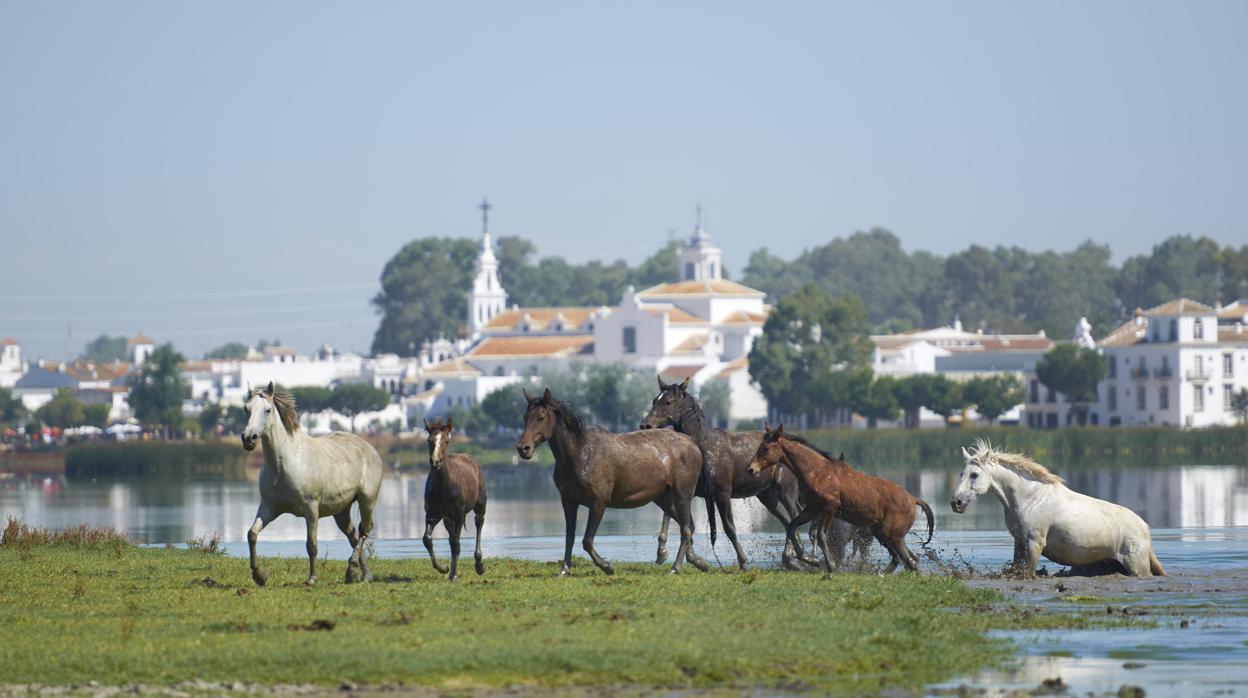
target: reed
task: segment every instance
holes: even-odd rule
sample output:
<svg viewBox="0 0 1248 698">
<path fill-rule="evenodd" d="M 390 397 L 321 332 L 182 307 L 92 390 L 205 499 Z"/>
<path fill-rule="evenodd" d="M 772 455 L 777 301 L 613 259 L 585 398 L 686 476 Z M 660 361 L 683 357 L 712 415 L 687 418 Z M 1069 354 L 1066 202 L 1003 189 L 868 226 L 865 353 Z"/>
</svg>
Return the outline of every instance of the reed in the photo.
<svg viewBox="0 0 1248 698">
<path fill-rule="evenodd" d="M 982 437 L 1009 451 L 1023 452 L 1042 463 L 1060 463 L 1065 470 L 1115 465 L 1148 466 L 1248 464 L 1248 427 L 1233 427 L 1186 430 L 1170 428 L 1071 428 L 1046 431 L 1020 428 L 997 427 L 981 429 L 873 430 L 812 430 L 805 435 L 822 448 L 834 454 L 844 450 L 847 461 L 867 467 L 890 466 L 915 467 L 958 467 L 962 465 L 961 448 Z"/>
<path fill-rule="evenodd" d="M 73 479 L 146 477 L 166 477 L 243 479 L 246 471 L 247 455 L 235 442 L 130 442 L 82 445 L 70 448 L 65 454 L 65 475 Z"/>
</svg>

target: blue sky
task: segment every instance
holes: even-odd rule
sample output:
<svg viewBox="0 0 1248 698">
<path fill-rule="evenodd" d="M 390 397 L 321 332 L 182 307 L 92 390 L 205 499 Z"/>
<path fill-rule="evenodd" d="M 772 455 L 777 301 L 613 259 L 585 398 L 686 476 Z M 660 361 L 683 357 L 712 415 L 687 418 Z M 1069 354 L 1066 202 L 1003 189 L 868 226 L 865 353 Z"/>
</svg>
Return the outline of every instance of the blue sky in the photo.
<svg viewBox="0 0 1248 698">
<path fill-rule="evenodd" d="M 407 240 L 426 235 L 476 235 L 477 201 L 489 194 L 495 233 L 527 235 L 543 254 L 638 261 L 675 233 L 688 234 L 697 201 L 733 272 L 761 245 L 787 258 L 836 236 L 879 225 L 895 231 L 907 248 L 946 253 L 977 243 L 1067 250 L 1087 238 L 1112 245 L 1118 261 L 1176 233 L 1206 234 L 1224 243 L 1247 243 L 1248 3 L 796 3 L 321 3 L 11 2 L 0 5 L 0 335 L 19 338 L 29 355 L 62 356 L 101 332 L 145 332 L 195 355 L 223 341 L 276 336 L 307 351 L 326 339 L 345 349 L 367 350 L 377 319 L 368 304 L 384 262 Z"/>
</svg>

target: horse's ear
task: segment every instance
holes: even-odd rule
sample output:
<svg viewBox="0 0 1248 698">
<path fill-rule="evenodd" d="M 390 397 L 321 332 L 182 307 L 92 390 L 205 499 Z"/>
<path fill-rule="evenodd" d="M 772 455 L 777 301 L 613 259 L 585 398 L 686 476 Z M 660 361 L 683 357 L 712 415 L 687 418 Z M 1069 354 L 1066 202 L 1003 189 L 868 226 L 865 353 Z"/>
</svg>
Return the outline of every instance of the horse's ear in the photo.
<svg viewBox="0 0 1248 698">
<path fill-rule="evenodd" d="M 844 462 L 844 451 L 841 451 L 839 455 L 837 460 L 843 462 Z"/>
<path fill-rule="evenodd" d="M 443 427 L 444 431 L 450 433 L 453 429 L 453 418 L 448 417 Z"/>
<path fill-rule="evenodd" d="M 268 396 L 272 397 L 275 392 L 275 383 L 271 380 L 266 387 L 265 392 Z"/>
<path fill-rule="evenodd" d="M 773 430 L 772 429 L 768 421 L 764 420 L 764 431 L 765 433 L 769 433 Z"/>
<path fill-rule="evenodd" d="M 541 401 L 549 403 L 553 400 L 552 394 L 549 388 L 545 388 Z"/>
<path fill-rule="evenodd" d="M 656 379 L 661 392 L 665 391 L 668 386 L 664 383 L 662 379 L 661 374 L 656 374 Z"/>
<path fill-rule="evenodd" d="M 534 402 L 534 398 L 527 392 L 527 388 L 522 387 L 522 393 L 527 403 L 531 403 Z"/>
<path fill-rule="evenodd" d="M 971 455 L 964 446 L 961 448 L 964 459 L 965 460 L 969 461 L 971 459 Z"/>
<path fill-rule="evenodd" d="M 686 377 L 679 386 L 680 392 L 687 392 L 688 385 L 690 378 Z"/>
<path fill-rule="evenodd" d="M 777 427 L 775 431 L 777 435 L 783 435 L 784 433 L 784 427 L 783 423 L 782 423 L 777 426 Z"/>
<path fill-rule="evenodd" d="M 429 420 L 426 416 L 423 420 L 424 427 L 426 431 L 431 431 L 430 428 L 430 424 Z"/>
</svg>

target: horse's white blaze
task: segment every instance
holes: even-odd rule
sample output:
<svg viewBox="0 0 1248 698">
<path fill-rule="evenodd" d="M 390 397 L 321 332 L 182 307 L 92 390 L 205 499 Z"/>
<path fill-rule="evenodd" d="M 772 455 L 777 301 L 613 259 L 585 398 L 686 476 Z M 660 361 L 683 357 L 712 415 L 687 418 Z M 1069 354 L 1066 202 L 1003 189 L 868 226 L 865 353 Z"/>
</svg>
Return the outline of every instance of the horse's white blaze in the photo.
<svg viewBox="0 0 1248 698">
<path fill-rule="evenodd" d="M 434 435 L 434 445 L 432 455 L 432 464 L 439 467 L 445 460 L 449 438 L 449 434 L 443 430 L 438 430 Z"/>
<path fill-rule="evenodd" d="M 1014 562 L 1029 565 L 1024 571 L 1031 573 L 1040 554 L 1062 565 L 1086 566 L 1114 559 L 1131 575 L 1151 576 L 1152 545 L 1149 527 L 1138 515 L 1125 507 L 1073 491 L 1044 468 L 1015 454 L 998 451 L 982 441 L 971 453 L 963 449 L 966 462 L 951 503 L 955 511 L 962 512 L 971 501 L 991 491 L 1003 505 L 1008 528 L 1016 543 Z"/>
</svg>

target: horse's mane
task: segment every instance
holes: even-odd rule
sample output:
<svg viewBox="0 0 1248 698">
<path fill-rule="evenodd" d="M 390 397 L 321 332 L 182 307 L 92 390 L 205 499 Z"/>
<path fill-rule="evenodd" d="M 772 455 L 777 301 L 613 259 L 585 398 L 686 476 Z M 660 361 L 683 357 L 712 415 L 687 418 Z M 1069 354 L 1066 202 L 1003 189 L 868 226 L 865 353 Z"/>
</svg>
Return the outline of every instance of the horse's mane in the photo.
<svg viewBox="0 0 1248 698">
<path fill-rule="evenodd" d="M 986 439 L 977 439 L 975 445 L 969 450 L 970 458 L 967 462 L 982 465 L 991 460 L 1021 475 L 1046 484 L 1062 484 L 1064 480 L 1044 466 L 1032 460 L 1023 454 L 1004 451 L 992 446 Z"/>
<path fill-rule="evenodd" d="M 695 421 L 702 426 L 705 427 L 707 421 L 703 411 L 695 397 L 686 390 L 676 391 L 681 397 L 679 412 L 681 419 L 689 418 Z"/>
<path fill-rule="evenodd" d="M 578 438 L 584 436 L 587 426 L 575 407 L 569 402 L 552 398 L 548 401 L 537 401 L 550 407 L 568 431 Z"/>
<path fill-rule="evenodd" d="M 432 432 L 440 430 L 444 427 L 444 423 L 442 417 L 435 417 L 429 420 L 428 419 L 427 431 Z"/>
<path fill-rule="evenodd" d="M 248 396 L 248 400 L 257 395 L 262 395 L 271 401 L 277 410 L 282 423 L 288 433 L 294 433 L 300 429 L 296 408 L 295 396 L 287 392 L 277 391 L 270 395 L 263 388 L 255 388 Z"/>
<path fill-rule="evenodd" d="M 814 451 L 832 463 L 843 463 L 841 459 L 833 456 L 815 445 L 800 435 L 783 432 L 782 437 L 786 439 L 800 444 Z"/>
</svg>

